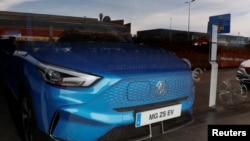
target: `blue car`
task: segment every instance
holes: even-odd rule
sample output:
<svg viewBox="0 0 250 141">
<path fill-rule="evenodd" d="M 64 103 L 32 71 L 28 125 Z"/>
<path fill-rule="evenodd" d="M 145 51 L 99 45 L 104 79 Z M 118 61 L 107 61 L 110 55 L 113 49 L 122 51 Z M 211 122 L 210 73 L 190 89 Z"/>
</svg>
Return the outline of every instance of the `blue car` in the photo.
<svg viewBox="0 0 250 141">
<path fill-rule="evenodd" d="M 193 120 L 192 108 L 194 101 L 194 87 L 190 69 L 184 61 L 165 49 L 141 45 L 137 45 L 130 42 L 112 40 L 90 41 L 72 41 L 64 39 L 53 42 L 25 41 L 15 41 L 15 38 L 5 38 L 1 40 L 1 81 L 10 91 L 14 98 L 15 103 L 19 106 L 15 109 L 21 112 L 19 115 L 22 125 L 22 140 L 27 141 L 102 141 L 144 140 L 152 137 L 156 135 L 163 134 L 185 126 Z"/>
</svg>

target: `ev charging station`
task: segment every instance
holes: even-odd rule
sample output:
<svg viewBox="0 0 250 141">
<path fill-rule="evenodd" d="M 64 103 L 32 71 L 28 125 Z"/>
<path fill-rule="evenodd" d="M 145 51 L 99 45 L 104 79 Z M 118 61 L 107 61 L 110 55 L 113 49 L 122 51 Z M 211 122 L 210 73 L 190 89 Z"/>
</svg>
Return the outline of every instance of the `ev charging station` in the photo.
<svg viewBox="0 0 250 141">
<path fill-rule="evenodd" d="M 215 106 L 216 104 L 217 87 L 218 71 L 217 54 L 217 41 L 218 33 L 217 35 L 218 26 L 216 25 L 212 25 L 212 40 L 210 46 L 211 46 L 210 49 L 210 56 L 211 72 L 210 88 L 209 103 L 209 107 Z"/>
<path fill-rule="evenodd" d="M 223 14 L 225 15 L 221 15 L 213 16 L 209 17 L 208 30 L 208 31 L 211 35 L 210 52 L 210 56 L 211 72 L 210 88 L 209 103 L 209 107 L 214 107 L 216 104 L 217 86 L 218 74 L 217 51 L 218 33 L 230 33 L 230 25 L 231 15 L 229 14 Z"/>
</svg>

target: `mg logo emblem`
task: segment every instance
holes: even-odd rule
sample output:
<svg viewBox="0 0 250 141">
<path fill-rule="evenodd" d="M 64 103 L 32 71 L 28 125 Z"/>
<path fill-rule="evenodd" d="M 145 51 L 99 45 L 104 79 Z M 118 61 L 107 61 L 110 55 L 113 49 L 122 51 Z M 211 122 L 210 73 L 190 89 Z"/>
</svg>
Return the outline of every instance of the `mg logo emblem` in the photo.
<svg viewBox="0 0 250 141">
<path fill-rule="evenodd" d="M 158 96 L 164 96 L 164 95 L 166 92 L 166 86 L 167 88 L 165 81 L 160 81 L 156 84 L 155 95 Z"/>
</svg>

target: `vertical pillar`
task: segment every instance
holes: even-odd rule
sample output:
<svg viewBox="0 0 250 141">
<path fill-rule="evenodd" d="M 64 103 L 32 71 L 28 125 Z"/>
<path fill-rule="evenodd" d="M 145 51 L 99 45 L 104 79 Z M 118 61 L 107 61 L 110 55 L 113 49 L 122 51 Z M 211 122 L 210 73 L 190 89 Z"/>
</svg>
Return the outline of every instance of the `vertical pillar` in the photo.
<svg viewBox="0 0 250 141">
<path fill-rule="evenodd" d="M 218 71 L 217 54 L 217 38 L 218 30 L 217 32 L 218 27 L 217 25 L 213 25 L 212 28 L 212 40 L 210 52 L 210 59 L 211 69 L 211 73 L 210 90 L 209 103 L 209 107 L 212 107 L 216 105 L 217 86 L 218 75 Z"/>
</svg>

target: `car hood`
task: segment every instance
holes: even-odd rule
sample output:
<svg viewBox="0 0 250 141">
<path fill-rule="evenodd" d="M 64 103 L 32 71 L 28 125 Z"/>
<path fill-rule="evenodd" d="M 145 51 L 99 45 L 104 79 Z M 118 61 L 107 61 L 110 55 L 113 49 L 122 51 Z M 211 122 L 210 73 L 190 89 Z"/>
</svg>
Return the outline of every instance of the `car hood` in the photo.
<svg viewBox="0 0 250 141">
<path fill-rule="evenodd" d="M 241 67 L 250 68 L 250 59 L 243 61 L 240 65 Z"/>
<path fill-rule="evenodd" d="M 181 69 L 189 70 L 189 69 L 186 63 L 172 53 L 162 48 L 120 43 L 58 43 L 54 44 L 44 43 L 33 43 L 31 44 L 25 44 L 23 49 L 29 53 L 33 57 L 42 62 L 60 66 L 80 71 L 93 73 L 98 74 L 108 73 L 123 74 L 127 74 L 140 72 L 141 73 L 161 71 L 162 72 L 177 70 L 183 70 Z"/>
</svg>

